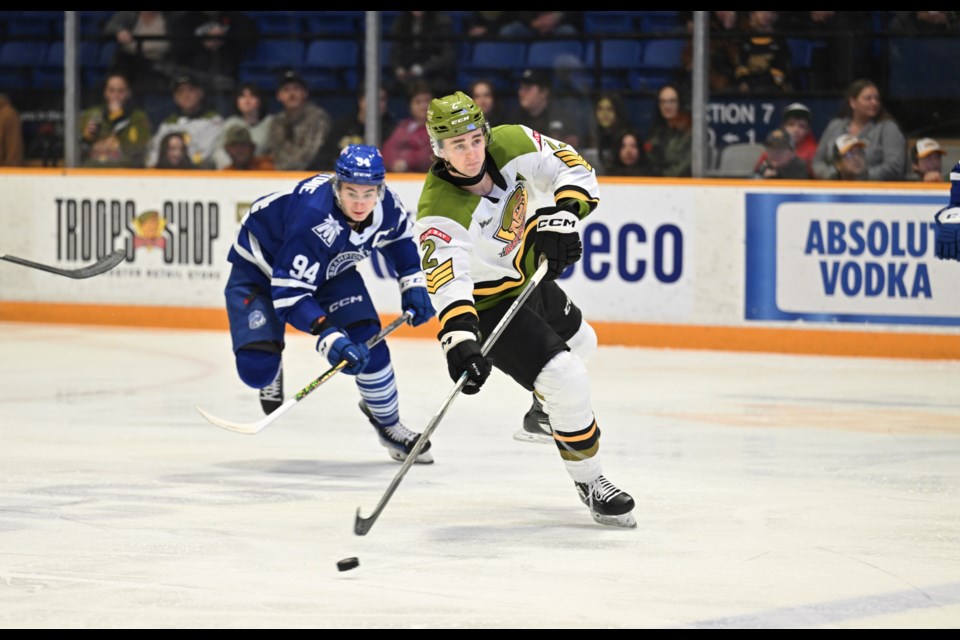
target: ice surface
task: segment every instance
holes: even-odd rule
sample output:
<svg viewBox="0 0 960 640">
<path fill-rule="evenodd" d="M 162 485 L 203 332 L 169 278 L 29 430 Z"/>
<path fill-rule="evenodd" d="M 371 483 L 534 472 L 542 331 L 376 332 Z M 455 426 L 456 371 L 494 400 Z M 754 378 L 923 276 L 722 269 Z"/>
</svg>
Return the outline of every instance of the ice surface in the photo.
<svg viewBox="0 0 960 640">
<path fill-rule="evenodd" d="M 606 476 L 637 499 L 637 530 L 597 526 L 579 500 L 554 447 L 512 440 L 530 401 L 526 392 L 496 371 L 480 395 L 458 397 L 433 436 L 434 466 L 414 465 L 367 537 L 352 534 L 355 511 L 369 515 L 398 469 L 358 409 L 352 377 L 337 376 L 255 437 L 224 431 L 203 420 L 193 406 L 245 423 L 260 418 L 257 396 L 236 378 L 227 333 L 6 324 L 0 325 L 0 628 L 342 628 L 597 628 L 794 628 L 956 628 L 960 615 L 960 363 L 836 358 L 602 347 L 589 366 Z M 404 422 L 421 431 L 452 387 L 439 347 L 431 341 L 391 339 Z M 309 337 L 295 334 L 285 353 L 286 398 L 327 369 Z M 359 568 L 338 573 L 336 561 L 359 556 Z"/>
</svg>

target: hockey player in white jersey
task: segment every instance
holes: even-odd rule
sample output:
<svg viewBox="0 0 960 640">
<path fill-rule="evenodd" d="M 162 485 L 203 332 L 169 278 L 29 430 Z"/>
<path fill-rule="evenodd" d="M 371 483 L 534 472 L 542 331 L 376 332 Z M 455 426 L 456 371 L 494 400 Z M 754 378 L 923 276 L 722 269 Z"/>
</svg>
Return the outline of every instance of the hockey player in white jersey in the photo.
<svg viewBox="0 0 960 640">
<path fill-rule="evenodd" d="M 282 353 L 285 327 L 288 323 L 302 331 L 318 336 L 317 349 L 332 365 L 348 361 L 342 372 L 355 376 L 361 399 L 360 406 L 392 458 L 403 461 L 419 437 L 400 422 L 398 393 L 388 347 L 383 341 L 368 349 L 365 342 L 380 331 L 380 321 L 365 284 L 355 266 L 377 249 L 397 274 L 403 311 L 410 311 L 414 327 L 425 322 L 435 314 L 428 295 L 413 234 L 414 220 L 391 189 L 386 188 L 384 162 L 376 146 L 349 145 L 340 154 L 333 174 L 320 174 L 297 183 L 286 191 L 273 193 L 257 199 L 244 219 L 228 258 L 233 265 L 226 287 L 225 296 L 238 375 L 246 385 L 259 389 L 263 410 L 269 414 L 283 403 Z M 429 441 L 415 460 L 419 463 L 433 463 Z"/>
<path fill-rule="evenodd" d="M 555 443 L 580 496 L 598 523 L 635 528 L 634 499 L 603 476 L 599 454 L 600 429 L 594 416 L 585 361 L 597 348 L 596 332 L 582 319 L 582 314 L 554 280 L 581 257 L 582 245 L 576 225 L 598 205 L 599 189 L 594 170 L 572 147 L 521 125 L 502 125 L 491 130 L 481 110 L 465 93 L 459 92 L 431 101 L 426 123 L 435 155 L 440 159 L 428 173 L 418 206 L 417 229 L 428 288 L 442 328 L 439 337 L 454 382 L 466 371 L 465 393 L 477 393 L 489 375 L 491 363 L 540 399 Z M 534 271 L 541 255 L 549 264 L 547 276 L 513 318 L 489 353 L 489 361 L 481 356 L 481 341 L 490 333 Z"/>
</svg>

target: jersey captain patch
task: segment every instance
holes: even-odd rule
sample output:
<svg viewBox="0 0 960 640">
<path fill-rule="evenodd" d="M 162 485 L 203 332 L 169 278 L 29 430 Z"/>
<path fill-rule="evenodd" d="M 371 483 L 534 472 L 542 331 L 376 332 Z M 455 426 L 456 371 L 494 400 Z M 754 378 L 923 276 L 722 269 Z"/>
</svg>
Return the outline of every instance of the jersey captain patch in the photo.
<svg viewBox="0 0 960 640">
<path fill-rule="evenodd" d="M 320 224 L 311 229 L 321 240 L 327 247 L 331 247 L 343 229 L 340 224 L 335 220 L 331 214 L 328 214 L 326 219 Z"/>
</svg>

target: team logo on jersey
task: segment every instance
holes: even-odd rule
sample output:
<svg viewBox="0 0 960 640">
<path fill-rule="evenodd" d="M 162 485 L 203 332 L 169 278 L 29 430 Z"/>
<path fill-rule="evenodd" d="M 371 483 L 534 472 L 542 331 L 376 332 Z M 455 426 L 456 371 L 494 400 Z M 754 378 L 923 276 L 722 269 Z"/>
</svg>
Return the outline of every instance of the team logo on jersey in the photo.
<svg viewBox="0 0 960 640">
<path fill-rule="evenodd" d="M 532 133 L 534 140 L 537 145 L 538 149 L 542 149 L 542 142 L 541 135 L 538 131 L 534 130 L 533 129 Z"/>
<path fill-rule="evenodd" d="M 248 316 L 248 325 L 251 330 L 254 330 L 263 327 L 267 321 L 265 315 L 259 310 L 253 310 Z"/>
<path fill-rule="evenodd" d="M 420 242 L 421 244 L 427 239 L 431 237 L 435 237 L 447 243 L 451 242 L 451 237 L 447 234 L 437 228 L 431 227 L 424 232 L 420 236 Z"/>
<path fill-rule="evenodd" d="M 500 253 L 501 257 L 508 255 L 522 240 L 525 223 L 528 200 L 527 190 L 521 182 L 516 186 L 511 194 L 504 201 L 500 224 L 494 234 L 494 238 L 503 242 L 507 245 Z"/>
<path fill-rule="evenodd" d="M 326 276 L 327 280 L 350 268 L 351 268 L 366 257 L 365 253 L 353 251 L 355 252 L 345 252 L 338 255 L 331 261 L 326 270 Z"/>
<path fill-rule="evenodd" d="M 312 230 L 321 240 L 327 247 L 331 247 L 342 231 L 341 226 L 329 212 L 327 218 L 319 225 L 312 228 Z"/>
</svg>

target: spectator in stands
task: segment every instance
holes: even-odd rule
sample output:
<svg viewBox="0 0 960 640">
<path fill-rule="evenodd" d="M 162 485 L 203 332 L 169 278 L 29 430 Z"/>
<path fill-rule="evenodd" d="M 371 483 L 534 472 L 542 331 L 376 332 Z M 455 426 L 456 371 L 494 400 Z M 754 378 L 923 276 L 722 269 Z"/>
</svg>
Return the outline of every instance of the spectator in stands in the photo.
<svg viewBox="0 0 960 640">
<path fill-rule="evenodd" d="M 632 129 L 621 129 L 615 140 L 615 153 L 609 164 L 604 167 L 605 175 L 612 176 L 644 176 L 649 174 L 644 151 L 642 138 L 638 132 Z"/>
<path fill-rule="evenodd" d="M 103 93 L 104 102 L 82 112 L 79 119 L 81 166 L 106 168 L 111 167 L 144 168 L 147 148 L 151 137 L 151 126 L 147 114 L 141 109 L 132 107 L 132 92 L 128 78 L 121 71 L 112 71 L 106 76 Z"/>
<path fill-rule="evenodd" d="M 513 20 L 507 20 L 505 25 L 499 30 L 499 35 L 509 37 L 519 37 L 568 36 L 576 36 L 582 31 L 582 12 L 538 11 L 526 11 L 522 12 L 509 12 Z"/>
<path fill-rule="evenodd" d="M 223 126 L 223 118 L 219 113 L 205 106 L 205 89 L 193 75 L 183 74 L 174 79 L 173 99 L 176 109 L 164 119 L 151 139 L 146 162 L 147 167 L 157 167 L 160 142 L 168 134 L 175 131 L 183 133 L 188 147 L 188 156 L 195 167 L 210 169 L 215 168 L 214 156 L 217 141 Z"/>
<path fill-rule="evenodd" d="M 434 96 L 430 87 L 425 81 L 411 83 L 409 91 L 409 117 L 400 121 L 390 136 L 383 144 L 382 153 L 383 159 L 388 171 L 397 172 L 425 173 L 433 163 L 433 153 L 426 125 L 427 111 Z"/>
<path fill-rule="evenodd" d="M 939 143 L 933 138 L 926 137 L 918 139 L 911 149 L 911 171 L 905 178 L 910 181 L 931 182 L 944 182 L 942 159 L 946 152 L 941 147 Z"/>
<path fill-rule="evenodd" d="M 617 92 L 601 92 L 594 104 L 594 121 L 586 143 L 581 151 L 585 152 L 589 149 L 595 150 L 602 168 L 608 169 L 614 165 L 614 161 L 619 150 L 620 134 L 629 127 L 629 118 L 623 100 Z"/>
<path fill-rule="evenodd" d="M 539 69 L 527 69 L 522 74 L 518 90 L 518 104 L 508 121 L 527 126 L 532 129 L 575 147 L 579 146 L 580 134 L 576 117 L 551 99 L 552 81 L 547 72 Z"/>
<path fill-rule="evenodd" d="M 284 109 L 275 115 L 269 127 L 268 138 L 268 149 L 278 170 L 289 171 L 304 171 L 323 145 L 331 128 L 331 119 L 327 111 L 309 101 L 309 90 L 305 80 L 296 70 L 286 70 L 281 77 L 276 96 Z"/>
<path fill-rule="evenodd" d="M 442 96 L 455 85 L 457 68 L 456 34 L 450 16 L 445 11 L 403 11 L 392 24 L 390 34 L 392 41 L 390 53 L 390 63 L 394 77 L 393 92 L 406 92 L 406 84 L 413 80 L 420 79 L 428 80 Z"/>
<path fill-rule="evenodd" d="M 796 154 L 793 138 L 785 129 L 775 129 L 769 133 L 765 140 L 765 145 L 764 159 L 755 172 L 754 177 L 761 179 L 810 179 L 807 163 Z"/>
<path fill-rule="evenodd" d="M 867 160 L 865 152 L 866 143 L 852 134 L 845 133 L 838 136 L 830 146 L 835 169 L 834 173 L 830 179 L 856 181 L 868 180 L 867 167 Z"/>
<path fill-rule="evenodd" d="M 256 22 L 242 11 L 188 11 L 182 13 L 176 21 L 172 33 L 178 38 L 174 53 L 176 62 L 189 70 L 192 74 L 205 79 L 214 91 L 233 91 L 240 63 L 256 43 L 259 37 L 259 30 Z"/>
<path fill-rule="evenodd" d="M 0 93 L 0 166 L 22 166 L 24 159 L 24 145 L 21 122 L 19 113 L 5 93 Z"/>
<path fill-rule="evenodd" d="M 132 86 L 139 95 L 164 91 L 172 78 L 173 66 L 171 53 L 172 47 L 170 40 L 162 38 L 171 36 L 172 13 L 163 11 L 116 11 L 101 29 L 103 34 L 115 38 L 117 45 L 112 67 L 122 72 L 129 78 Z"/>
<path fill-rule="evenodd" d="M 808 72 L 810 90 L 841 90 L 853 79 L 868 74 L 871 64 L 868 59 L 869 40 L 872 36 L 871 11 L 783 11 L 777 25 L 782 31 L 803 34 L 809 41 L 827 44 L 812 49 L 811 68 Z"/>
<path fill-rule="evenodd" d="M 675 85 L 667 84 L 660 88 L 657 95 L 657 107 L 652 118 L 652 125 L 645 144 L 645 149 L 650 175 L 674 177 L 689 177 L 692 172 L 691 150 L 692 146 L 692 120 L 689 111 L 681 105 L 679 92 Z"/>
<path fill-rule="evenodd" d="M 364 83 L 361 82 L 360 90 L 357 96 L 357 109 L 343 115 L 334 121 L 324 143 L 306 169 L 314 171 L 334 171 L 336 160 L 343 148 L 355 144 L 364 144 L 366 132 L 366 116 L 367 104 Z M 381 87 L 379 91 L 378 108 L 380 116 L 380 139 L 385 139 L 389 137 L 396 126 L 396 119 L 389 109 L 387 91 Z"/>
<path fill-rule="evenodd" d="M 781 118 L 781 126 L 790 136 L 792 140 L 795 154 L 807 164 L 807 178 L 813 178 L 813 159 L 816 153 L 818 144 L 811 125 L 812 113 L 808 107 L 801 103 L 793 103 L 784 108 Z M 768 161 L 768 155 L 765 151 L 760 157 L 755 167 L 755 173 L 760 173 L 761 166 Z"/>
<path fill-rule="evenodd" d="M 833 143 L 844 133 L 851 134 L 865 143 L 868 177 L 872 181 L 903 180 L 906 166 L 906 141 L 898 125 L 882 106 L 879 91 L 872 81 L 859 78 L 848 87 L 839 115 L 830 121 L 822 134 L 813 165 L 815 176 L 820 179 L 833 179 L 837 177 L 837 168 L 833 155 Z"/>
<path fill-rule="evenodd" d="M 247 82 L 240 85 L 235 95 L 234 105 L 235 111 L 224 123 L 221 133 L 221 137 L 217 142 L 217 150 L 215 154 L 216 168 L 221 169 L 231 163 L 231 158 L 224 148 L 225 144 L 223 136 L 235 125 L 241 125 L 249 131 L 251 139 L 255 146 L 255 153 L 258 157 L 267 155 L 269 129 L 273 116 L 267 113 L 267 103 L 257 85 L 251 82 Z"/>
<path fill-rule="evenodd" d="M 464 31 L 468 37 L 475 38 L 482 38 L 498 36 L 500 31 L 508 21 L 512 21 L 513 12 L 501 11 L 471 11 L 469 15 L 464 22 Z"/>
<path fill-rule="evenodd" d="M 736 86 L 735 77 L 735 70 L 737 59 L 737 45 L 739 38 L 738 33 L 746 30 L 746 17 L 743 12 L 733 11 L 709 11 L 709 63 L 708 84 L 710 93 L 720 93 L 732 90 Z M 691 93 L 688 87 L 693 68 L 693 45 L 692 39 L 685 45 L 682 55 L 683 68 L 685 72 L 680 93 L 687 95 Z M 693 28 L 692 12 L 683 12 L 688 14 L 687 29 L 692 34 Z"/>
<path fill-rule="evenodd" d="M 159 144 L 158 157 L 155 168 L 160 169 L 197 169 L 196 165 L 192 162 L 186 140 L 186 134 L 178 131 L 174 131 L 164 135 Z"/>
<path fill-rule="evenodd" d="M 960 33 L 960 12 L 952 11 L 895 11 L 890 23 L 890 32 L 909 36 L 938 34 L 947 36 Z"/>
<path fill-rule="evenodd" d="M 775 24 L 778 18 L 778 11 L 749 11 L 747 25 L 749 36 L 738 40 L 735 69 L 735 77 L 739 90 L 744 93 L 762 93 L 791 91 L 790 68 L 791 51 L 785 38 L 775 31 Z"/>
<path fill-rule="evenodd" d="M 499 100 L 496 95 L 495 85 L 491 80 L 485 79 L 476 79 L 469 85 L 468 94 L 480 108 L 486 118 L 487 122 L 492 126 L 496 126 L 505 122 L 503 112 Z"/>
<path fill-rule="evenodd" d="M 231 161 L 224 169 L 229 170 L 258 171 L 272 171 L 276 168 L 269 156 L 262 156 L 255 153 L 256 146 L 252 138 L 250 130 L 242 124 L 236 124 L 227 130 L 224 140 L 224 148 Z"/>
</svg>

